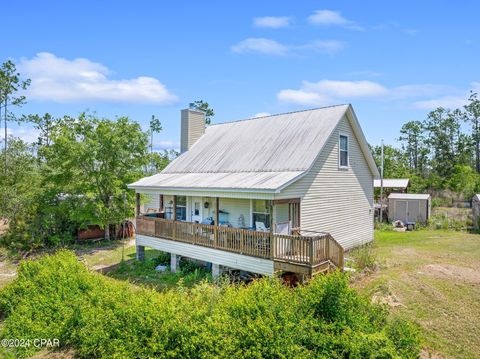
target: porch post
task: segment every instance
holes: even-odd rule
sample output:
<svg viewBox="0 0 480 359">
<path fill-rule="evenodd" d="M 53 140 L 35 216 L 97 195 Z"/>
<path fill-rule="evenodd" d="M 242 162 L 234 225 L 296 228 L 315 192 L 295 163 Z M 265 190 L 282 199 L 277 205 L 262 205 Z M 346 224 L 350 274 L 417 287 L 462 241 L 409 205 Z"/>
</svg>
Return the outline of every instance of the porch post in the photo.
<svg viewBox="0 0 480 359">
<path fill-rule="evenodd" d="M 215 247 L 218 247 L 218 235 L 219 217 L 219 209 L 220 211 L 219 197 L 216 197 L 215 214 L 215 218 L 214 225 L 215 223 L 214 232 L 214 243 Z M 214 264 L 212 264 L 212 276 L 213 274 L 213 268 Z"/>
<path fill-rule="evenodd" d="M 136 193 L 136 201 L 135 212 L 135 216 L 139 216 L 140 214 L 140 193 Z"/>
<path fill-rule="evenodd" d="M 218 278 L 220 275 L 220 268 L 219 264 L 212 263 L 212 277 L 214 278 Z"/>
<path fill-rule="evenodd" d="M 171 254 L 170 270 L 172 273 L 176 273 L 179 269 L 179 266 L 180 256 L 176 254 L 172 253 Z"/>
<path fill-rule="evenodd" d="M 176 204 L 177 196 L 175 195 L 173 195 L 173 211 L 172 216 L 173 224 L 172 235 L 172 239 L 176 239 L 176 222 L 175 224 L 176 218 Z"/>
<path fill-rule="evenodd" d="M 162 212 L 164 208 L 164 196 L 165 195 L 161 194 L 159 196 L 159 212 Z"/>
<path fill-rule="evenodd" d="M 273 227 L 274 223 L 273 217 L 274 213 L 273 208 L 274 204 L 273 200 L 270 200 L 269 203 L 270 223 L 270 232 L 269 236 L 270 242 L 270 256 L 273 260 L 274 259 L 275 253 L 275 244 L 274 237 L 273 235 L 274 231 Z"/>
<path fill-rule="evenodd" d="M 145 258 L 145 247 L 140 245 L 137 245 L 136 248 L 136 259 L 139 261 L 143 261 Z"/>
<path fill-rule="evenodd" d="M 176 218 L 177 220 L 176 215 L 176 209 L 177 197 L 175 194 L 173 197 L 173 209 L 172 218 L 175 222 Z"/>
</svg>

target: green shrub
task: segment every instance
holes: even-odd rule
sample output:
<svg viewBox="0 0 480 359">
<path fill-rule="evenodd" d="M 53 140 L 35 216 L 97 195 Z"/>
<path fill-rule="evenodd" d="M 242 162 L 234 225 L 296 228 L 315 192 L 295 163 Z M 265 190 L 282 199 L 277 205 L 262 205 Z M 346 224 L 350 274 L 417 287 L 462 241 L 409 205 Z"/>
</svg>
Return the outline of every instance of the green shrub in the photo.
<svg viewBox="0 0 480 359">
<path fill-rule="evenodd" d="M 354 263 L 354 267 L 359 270 L 366 270 L 364 269 L 373 270 L 377 267 L 377 259 L 376 255 L 374 251 L 373 244 L 366 244 L 366 245 L 356 248 L 350 251 L 348 255 L 353 259 Z"/>
<path fill-rule="evenodd" d="M 317 277 L 308 284 L 294 289 L 284 286 L 279 280 L 272 278 L 261 279 L 249 285 L 231 285 L 223 281 L 216 285 L 204 282 L 190 289 L 183 286 L 163 293 L 130 285 L 87 270 L 69 251 L 60 251 L 56 254 L 21 263 L 17 278 L 0 292 L 0 311 L 4 320 L 0 334 L 1 338 L 58 338 L 63 348 L 73 348 L 79 357 L 115 358 L 240 357 L 258 358 L 265 357 L 375 357 L 390 358 L 415 356 L 418 352 L 417 334 L 408 323 L 388 323 L 386 307 L 372 304 L 348 285 L 348 276 L 339 272 Z M 24 357 L 34 354 L 37 349 L 31 348 L 11 348 L 5 355 Z M 189 273 L 195 276 L 198 269 Z"/>
</svg>

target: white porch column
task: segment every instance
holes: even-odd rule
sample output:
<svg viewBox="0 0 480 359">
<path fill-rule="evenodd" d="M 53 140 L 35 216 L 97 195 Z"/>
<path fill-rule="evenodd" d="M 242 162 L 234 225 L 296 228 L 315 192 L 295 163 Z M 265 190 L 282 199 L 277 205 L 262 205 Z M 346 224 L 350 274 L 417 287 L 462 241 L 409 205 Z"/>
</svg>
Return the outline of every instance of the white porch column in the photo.
<svg viewBox="0 0 480 359">
<path fill-rule="evenodd" d="M 140 261 L 143 261 L 145 258 L 145 247 L 140 245 L 137 245 L 136 248 L 136 259 Z"/>
<path fill-rule="evenodd" d="M 173 253 L 171 253 L 171 256 L 170 271 L 173 273 L 177 272 L 179 270 L 179 266 L 180 256 Z"/>
<path fill-rule="evenodd" d="M 218 264 L 212 263 L 212 276 L 213 278 L 217 278 L 219 277 L 221 273 L 220 272 L 220 265 Z"/>
</svg>

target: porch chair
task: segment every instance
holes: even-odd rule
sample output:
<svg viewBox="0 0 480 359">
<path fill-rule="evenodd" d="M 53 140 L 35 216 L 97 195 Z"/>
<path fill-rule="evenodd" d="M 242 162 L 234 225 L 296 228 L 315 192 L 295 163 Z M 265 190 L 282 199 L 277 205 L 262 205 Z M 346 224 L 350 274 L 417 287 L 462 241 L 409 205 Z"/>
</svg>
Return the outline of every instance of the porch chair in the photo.
<svg viewBox="0 0 480 359">
<path fill-rule="evenodd" d="M 255 226 L 257 231 L 260 231 L 267 232 L 268 230 L 264 223 L 262 222 L 255 222 Z"/>
</svg>

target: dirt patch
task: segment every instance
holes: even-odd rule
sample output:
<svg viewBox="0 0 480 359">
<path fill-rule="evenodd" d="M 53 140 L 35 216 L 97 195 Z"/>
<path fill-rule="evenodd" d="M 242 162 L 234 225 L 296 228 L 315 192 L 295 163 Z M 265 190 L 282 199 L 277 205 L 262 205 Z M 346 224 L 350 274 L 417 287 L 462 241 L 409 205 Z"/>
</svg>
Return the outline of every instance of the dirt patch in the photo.
<svg viewBox="0 0 480 359">
<path fill-rule="evenodd" d="M 471 283 L 476 284 L 480 284 L 480 271 L 470 268 L 446 264 L 441 265 L 439 264 L 431 264 L 423 266 L 421 273 L 431 276 L 435 278 L 452 280 Z"/>
<path fill-rule="evenodd" d="M 381 293 L 379 292 L 372 295 L 372 301 L 373 303 L 382 304 L 386 304 L 390 307 L 394 308 L 399 306 L 406 307 L 399 300 L 396 296 L 391 293 L 387 294 Z"/>
<path fill-rule="evenodd" d="M 422 349 L 419 356 L 420 358 L 421 359 L 444 359 L 444 357 L 437 353 L 431 352 L 425 349 Z"/>
<path fill-rule="evenodd" d="M 417 251 L 415 249 L 411 248 L 402 248 L 400 249 L 395 251 L 396 256 L 397 255 L 404 256 L 413 256 L 417 255 Z"/>
</svg>

